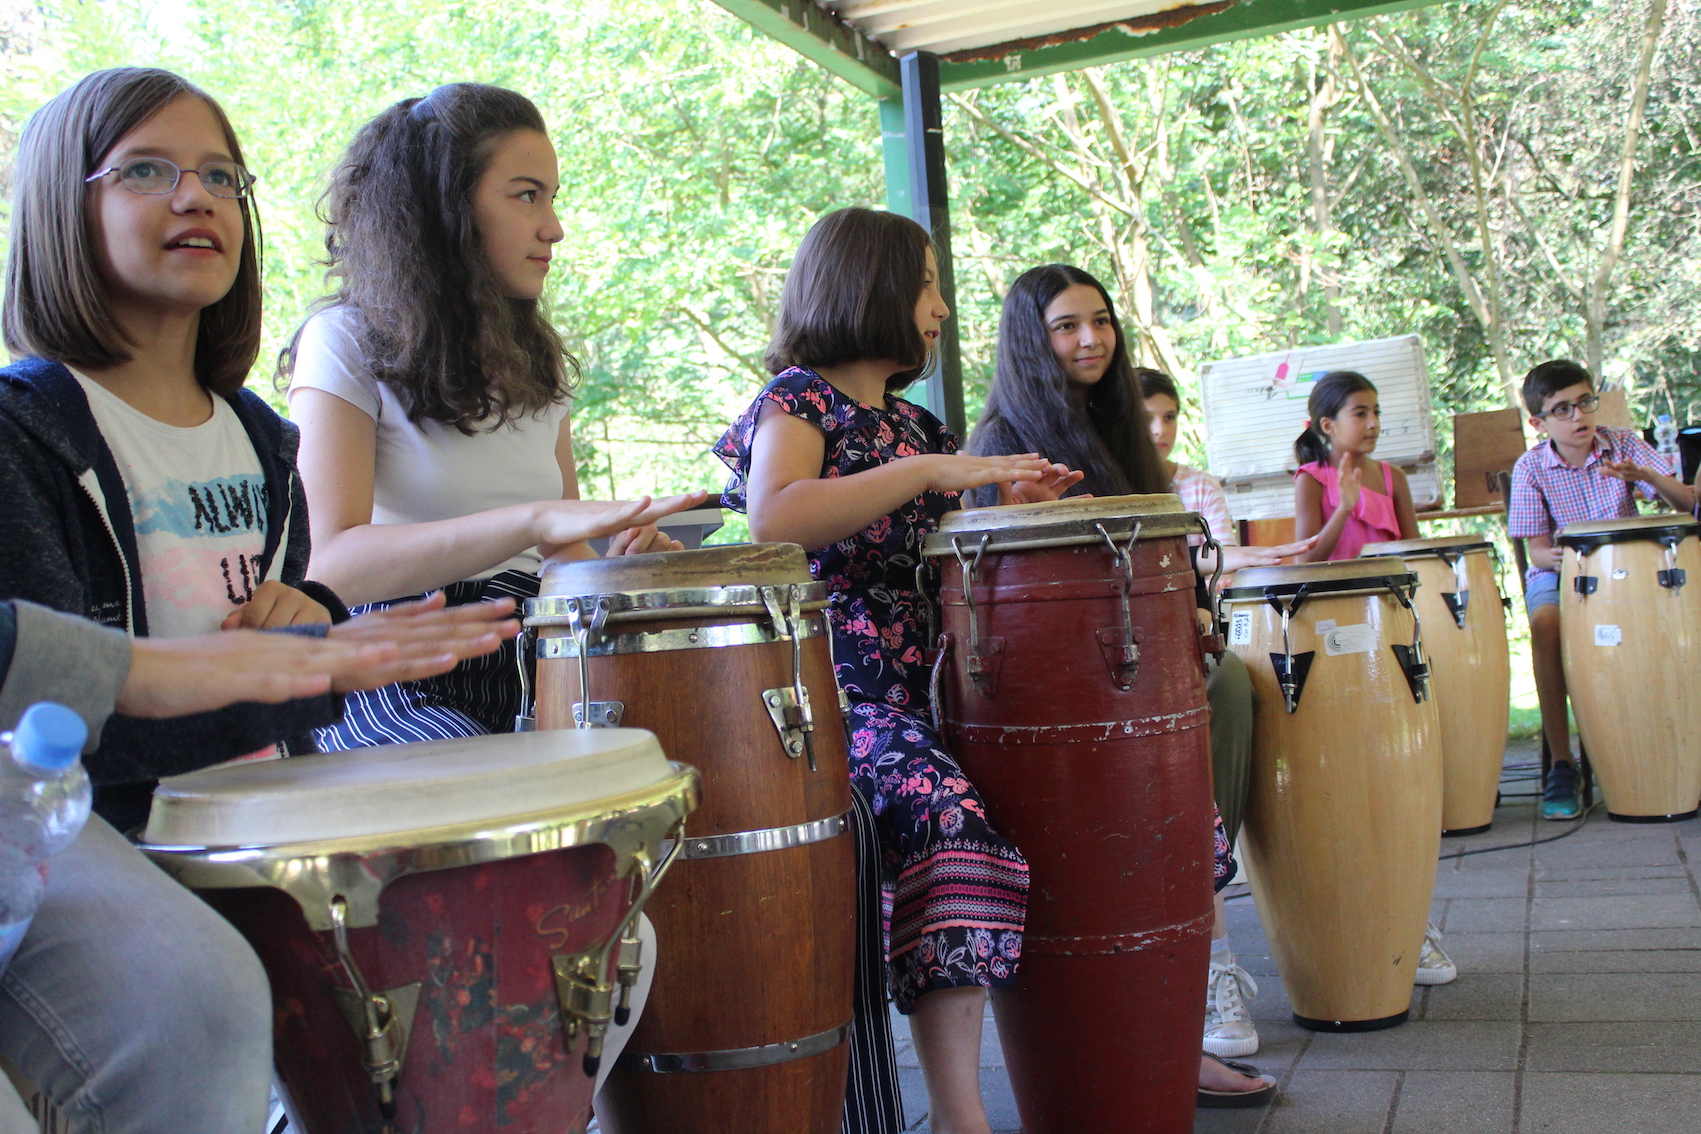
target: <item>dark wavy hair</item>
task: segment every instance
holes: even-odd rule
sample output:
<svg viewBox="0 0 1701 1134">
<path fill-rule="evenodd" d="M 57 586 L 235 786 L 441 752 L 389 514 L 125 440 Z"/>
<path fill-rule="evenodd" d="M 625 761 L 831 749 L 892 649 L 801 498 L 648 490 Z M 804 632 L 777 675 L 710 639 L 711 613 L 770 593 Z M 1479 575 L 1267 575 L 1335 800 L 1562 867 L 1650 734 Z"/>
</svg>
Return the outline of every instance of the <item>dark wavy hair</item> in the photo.
<svg viewBox="0 0 1701 1134">
<path fill-rule="evenodd" d="M 1139 367 L 1134 369 L 1134 374 L 1140 386 L 1142 399 L 1149 399 L 1160 394 L 1168 397 L 1180 408 L 1181 400 L 1178 388 L 1170 375 L 1152 368 Z"/>
<path fill-rule="evenodd" d="M 1294 442 L 1294 453 L 1300 463 L 1327 463 L 1330 459 L 1331 447 L 1328 438 L 1321 430 L 1320 424 L 1323 419 L 1337 417 L 1346 401 L 1354 394 L 1365 391 L 1376 392 L 1376 387 L 1363 375 L 1354 371 L 1329 371 L 1315 382 L 1308 400 L 1309 423 Z"/>
<path fill-rule="evenodd" d="M 412 422 L 434 419 L 467 434 L 493 429 L 569 398 L 580 370 L 538 301 L 504 295 L 488 262 L 474 219 L 472 197 L 499 142 L 516 131 L 548 132 L 533 102 L 514 91 L 484 84 L 458 83 L 438 87 L 424 98 L 399 101 L 363 127 L 337 165 L 322 204 L 330 278 L 338 281 L 337 292 L 320 306 L 346 306 L 368 372 L 393 388 Z M 280 382 L 294 365 L 294 341 L 280 358 Z"/>
<path fill-rule="evenodd" d="M 792 367 L 827 367 L 859 361 L 888 359 L 911 366 L 886 380 L 887 391 L 903 390 L 923 374 L 930 358 L 928 344 L 915 325 L 915 309 L 924 284 L 930 237 L 919 224 L 896 213 L 853 207 L 831 212 L 815 222 L 800 244 L 786 277 L 775 331 L 763 361 L 774 375 Z"/>
<path fill-rule="evenodd" d="M 1012 284 L 1004 300 L 998 338 L 995 377 L 968 448 L 979 456 L 1032 451 L 1087 474 L 1073 492 L 1100 495 L 1168 492 L 1169 478 L 1152 442 L 1142 393 L 1128 356 L 1126 338 L 1107 289 L 1089 273 L 1069 265 L 1049 264 L 1024 272 Z M 1044 312 L 1057 295 L 1076 283 L 1095 288 L 1103 298 L 1117 339 L 1105 376 L 1089 388 L 1084 406 L 1071 390 L 1069 379 L 1053 350 Z"/>
<path fill-rule="evenodd" d="M 88 216 L 89 176 L 119 141 L 178 98 L 187 94 L 203 100 L 214 114 L 231 159 L 245 165 L 239 141 L 223 109 L 206 92 L 177 75 L 160 69 L 126 67 L 93 72 L 40 107 L 26 124 L 17 151 L 12 229 L 4 301 L 4 338 L 9 350 L 96 370 L 131 360 L 130 343 L 112 314 Z M 262 235 L 257 207 L 252 196 L 233 201 L 243 220 L 243 245 L 233 286 L 221 299 L 200 311 L 194 365 L 197 381 L 214 393 L 229 395 L 243 385 L 259 351 L 262 326 Z"/>
<path fill-rule="evenodd" d="M 1528 372 L 1522 386 L 1521 395 L 1530 415 L 1540 414 L 1547 399 L 1560 391 L 1579 384 L 1584 384 L 1594 391 L 1594 380 L 1589 371 L 1582 365 L 1570 360 L 1559 359 L 1546 361 L 1537 365 Z"/>
</svg>

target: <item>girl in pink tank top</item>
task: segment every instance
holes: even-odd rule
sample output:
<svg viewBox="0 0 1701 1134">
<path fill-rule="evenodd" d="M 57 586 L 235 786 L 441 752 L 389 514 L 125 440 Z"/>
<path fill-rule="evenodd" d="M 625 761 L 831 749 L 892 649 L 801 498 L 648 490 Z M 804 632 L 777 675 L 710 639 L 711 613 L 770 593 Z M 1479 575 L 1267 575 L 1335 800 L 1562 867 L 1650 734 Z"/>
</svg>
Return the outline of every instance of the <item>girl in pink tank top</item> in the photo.
<svg viewBox="0 0 1701 1134">
<path fill-rule="evenodd" d="M 1295 476 L 1296 539 L 1317 535 L 1317 544 L 1297 558 L 1301 562 L 1352 559 L 1370 542 L 1418 538 L 1417 524 L 1406 477 L 1397 467 L 1371 458 L 1380 432 L 1380 411 L 1376 388 L 1363 376 L 1353 371 L 1333 371 L 1316 381 L 1307 404 L 1311 417 L 1294 446 L 1300 464 Z"/>
</svg>

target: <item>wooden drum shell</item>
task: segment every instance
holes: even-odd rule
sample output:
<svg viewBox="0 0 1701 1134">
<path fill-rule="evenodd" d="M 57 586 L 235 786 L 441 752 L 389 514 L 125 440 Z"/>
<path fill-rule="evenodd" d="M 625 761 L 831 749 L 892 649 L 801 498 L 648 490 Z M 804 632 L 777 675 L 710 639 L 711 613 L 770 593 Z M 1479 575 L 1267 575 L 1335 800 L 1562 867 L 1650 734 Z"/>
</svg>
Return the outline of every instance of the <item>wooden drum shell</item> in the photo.
<svg viewBox="0 0 1701 1134">
<path fill-rule="evenodd" d="M 1184 536 L 1141 540 L 1134 546 L 1131 612 L 1141 659 L 1130 689 L 1117 688 L 1098 632 L 1121 627 L 1121 571 L 1103 543 L 983 556 L 974 590 L 980 635 L 1003 639 L 998 685 L 989 698 L 965 674 L 963 646 L 970 632 L 957 561 L 941 558 L 943 626 L 953 640 L 942 682 L 948 744 L 985 800 L 990 820 L 1029 860 L 1031 889 L 1017 986 L 994 992 L 994 1010 L 1024 1129 L 1035 1134 L 1172 1134 L 1192 1130 L 1212 915 L 1212 804 L 1208 718 L 1191 571 Z"/>
<path fill-rule="evenodd" d="M 853 834 L 846 833 L 791 848 L 677 862 L 645 911 L 655 924 L 661 955 L 646 1010 L 600 1097 L 599 1123 L 610 1134 L 831 1134 L 840 1129 L 849 1065 L 849 1041 L 815 1054 L 743 1069 L 662 1073 L 629 1069 L 632 1054 L 721 1052 L 792 1042 L 846 1026 L 852 1018 L 856 877 Z M 851 805 L 848 758 L 822 614 L 809 616 L 824 633 L 803 640 L 803 671 L 815 717 L 816 772 L 804 757 L 788 757 L 762 701 L 762 691 L 792 683 L 792 646 L 788 641 L 590 657 L 592 700 L 624 702 L 623 725 L 653 731 L 670 758 L 697 767 L 703 778 L 703 800 L 687 827 L 687 846 L 695 838 L 786 827 L 844 816 Z M 537 663 L 538 729 L 572 727 L 572 704 L 581 700 L 577 658 L 556 658 Z M 645 632 L 747 624 L 750 619 L 696 618 L 646 620 Z M 565 629 L 544 628 L 539 638 L 566 636 Z"/>
<path fill-rule="evenodd" d="M 1695 681 L 1701 661 L 1701 541 L 1690 535 L 1677 544 L 1676 566 L 1687 572 L 1688 584 L 1675 590 L 1659 586 L 1658 572 L 1667 567 L 1665 547 L 1649 539 L 1604 543 L 1584 558 L 1581 572 L 1576 549 L 1565 549 L 1560 590 L 1561 634 L 1567 689 L 1580 737 L 1612 818 L 1627 821 L 1668 821 L 1694 816 L 1701 793 L 1701 696 Z M 1594 579 L 1596 591 L 1585 598 L 1574 586 L 1580 572 Z"/>
<path fill-rule="evenodd" d="M 1250 635 L 1230 634 L 1253 680 L 1256 705 L 1251 785 L 1241 842 L 1259 911 L 1298 1023 L 1323 1030 L 1368 1030 L 1403 1023 L 1409 1008 L 1433 892 L 1441 828 L 1442 766 L 1436 703 L 1418 703 L 1391 645 L 1412 643 L 1414 619 L 1386 590 L 1377 593 L 1309 596 L 1289 624 L 1294 652 L 1317 651 L 1295 713 L 1288 714 L 1270 655 L 1284 652 L 1280 616 L 1266 601 L 1238 601 L 1231 605 L 1231 621 L 1250 613 Z M 1328 656 L 1315 626 L 1321 620 L 1373 628 L 1374 650 Z M 1236 587 L 1251 583 L 1251 572 L 1241 573 Z"/>
<path fill-rule="evenodd" d="M 1437 706 L 1443 764 L 1442 831 L 1449 836 L 1479 833 L 1492 826 L 1505 754 L 1511 679 L 1505 610 L 1492 555 L 1485 546 L 1463 552 L 1464 572 L 1470 596 L 1461 627 L 1443 596 L 1458 591 L 1458 578 L 1452 565 L 1436 554 L 1402 552 L 1397 545 L 1367 545 L 1365 555 L 1399 555 L 1421 583 L 1413 599 L 1424 630 L 1424 644 L 1431 668 L 1431 695 Z"/>
</svg>

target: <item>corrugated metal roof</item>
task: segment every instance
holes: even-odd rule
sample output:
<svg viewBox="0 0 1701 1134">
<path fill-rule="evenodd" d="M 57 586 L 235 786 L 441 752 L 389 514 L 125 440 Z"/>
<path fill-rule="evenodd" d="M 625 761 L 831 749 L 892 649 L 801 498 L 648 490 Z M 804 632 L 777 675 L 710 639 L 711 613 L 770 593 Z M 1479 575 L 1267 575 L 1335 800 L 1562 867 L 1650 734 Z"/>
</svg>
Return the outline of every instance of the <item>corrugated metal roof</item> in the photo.
<svg viewBox="0 0 1701 1134">
<path fill-rule="evenodd" d="M 1133 35 L 1173 26 L 1229 7 L 1224 0 L 947 0 L 822 0 L 822 4 L 870 39 L 898 55 L 913 51 L 928 51 L 950 59 L 976 58 L 976 50 L 996 46 L 1002 55 L 1017 47 L 1034 47 L 1087 38 L 1120 24 Z"/>
</svg>

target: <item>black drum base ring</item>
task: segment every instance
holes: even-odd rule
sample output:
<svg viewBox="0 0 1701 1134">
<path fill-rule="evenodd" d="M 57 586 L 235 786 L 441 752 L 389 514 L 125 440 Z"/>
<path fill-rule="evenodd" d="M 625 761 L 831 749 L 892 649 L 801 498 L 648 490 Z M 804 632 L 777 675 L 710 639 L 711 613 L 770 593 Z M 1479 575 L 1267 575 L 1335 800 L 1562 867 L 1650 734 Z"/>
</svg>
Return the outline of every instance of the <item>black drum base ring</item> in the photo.
<svg viewBox="0 0 1701 1134">
<path fill-rule="evenodd" d="M 1695 818 L 1701 813 L 1701 807 L 1684 813 L 1664 815 L 1622 815 L 1608 811 L 1608 816 L 1612 821 L 1630 824 L 1655 824 L 1680 822 Z"/>
<path fill-rule="evenodd" d="M 1455 838 L 1469 836 L 1488 832 L 1493 826 L 1492 821 L 1475 827 L 1446 830 L 1442 831 L 1442 838 Z"/>
<path fill-rule="evenodd" d="M 1409 1009 L 1392 1016 L 1376 1019 L 1348 1021 L 1336 1021 L 1312 1019 L 1294 1012 L 1293 1017 L 1294 1022 L 1301 1027 L 1311 1031 L 1335 1033 L 1348 1033 L 1384 1030 L 1398 1026 L 1407 1021 L 1409 1014 Z"/>
</svg>

